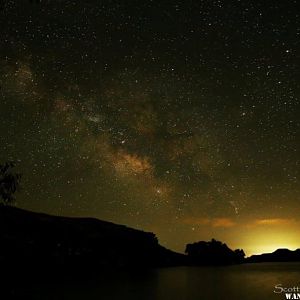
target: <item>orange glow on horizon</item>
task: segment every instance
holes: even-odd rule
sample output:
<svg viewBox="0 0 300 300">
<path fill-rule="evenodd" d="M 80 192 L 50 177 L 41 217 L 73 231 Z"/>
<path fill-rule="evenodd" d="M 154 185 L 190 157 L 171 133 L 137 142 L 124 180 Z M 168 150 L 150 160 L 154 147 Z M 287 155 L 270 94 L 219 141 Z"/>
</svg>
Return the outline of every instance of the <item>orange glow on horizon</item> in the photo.
<svg viewBox="0 0 300 300">
<path fill-rule="evenodd" d="M 244 248 L 247 256 L 258 254 L 267 253 L 271 253 L 278 249 L 282 249 L 283 248 L 291 250 L 295 250 L 300 247 L 300 240 L 299 235 L 297 230 L 294 230 L 289 226 L 279 228 L 277 227 L 273 229 L 268 227 L 263 230 L 259 229 L 253 230 L 253 232 L 247 237 L 247 241 L 244 241 L 245 245 Z"/>
</svg>

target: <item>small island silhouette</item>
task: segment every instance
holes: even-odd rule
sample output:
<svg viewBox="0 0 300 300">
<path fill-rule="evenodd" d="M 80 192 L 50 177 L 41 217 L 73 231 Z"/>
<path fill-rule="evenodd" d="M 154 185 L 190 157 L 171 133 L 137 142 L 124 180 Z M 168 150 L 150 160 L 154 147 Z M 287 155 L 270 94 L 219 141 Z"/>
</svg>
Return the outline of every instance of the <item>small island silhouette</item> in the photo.
<svg viewBox="0 0 300 300">
<path fill-rule="evenodd" d="M 241 249 L 231 250 L 226 244 L 213 239 L 209 242 L 202 241 L 195 243 L 191 244 L 187 244 L 185 252 L 187 253 L 188 257 L 188 263 L 192 265 L 221 265 L 236 264 L 244 262 L 245 252 Z"/>
</svg>

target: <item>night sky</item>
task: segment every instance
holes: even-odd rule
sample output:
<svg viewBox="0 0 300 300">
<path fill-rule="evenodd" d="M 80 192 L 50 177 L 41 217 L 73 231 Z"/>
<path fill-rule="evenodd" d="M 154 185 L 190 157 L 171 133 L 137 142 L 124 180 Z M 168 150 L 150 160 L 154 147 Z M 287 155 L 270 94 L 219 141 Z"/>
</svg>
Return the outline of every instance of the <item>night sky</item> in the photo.
<svg viewBox="0 0 300 300">
<path fill-rule="evenodd" d="M 185 243 L 214 238 L 219 239 L 234 248 L 243 248 L 247 255 L 284 247 L 295 248 L 300 246 L 299 119 L 300 73 L 300 10 L 298 1 L 229 1 L 213 0 L 157 1 L 153 0 L 133 1 L 109 0 L 95 1 L 25 1 L 1 1 L 0 24 L 0 162 L 15 161 L 17 171 L 22 173 L 22 190 L 17 194 L 16 206 L 36 211 L 69 216 L 91 216 L 140 229 L 155 232 L 161 244 L 176 251 L 184 251 Z"/>
</svg>

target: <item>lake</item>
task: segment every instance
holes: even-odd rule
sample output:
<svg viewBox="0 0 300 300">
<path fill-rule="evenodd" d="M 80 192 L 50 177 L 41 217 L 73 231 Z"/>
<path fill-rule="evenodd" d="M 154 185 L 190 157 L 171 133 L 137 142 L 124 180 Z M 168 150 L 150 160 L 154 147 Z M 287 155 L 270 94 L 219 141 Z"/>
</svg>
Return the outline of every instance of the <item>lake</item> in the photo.
<svg viewBox="0 0 300 300">
<path fill-rule="evenodd" d="M 33 300 L 36 299 L 75 300 L 79 299 L 88 300 L 113 299 L 148 300 L 171 300 L 224 299 L 228 300 L 243 299 L 253 299 L 257 300 L 264 299 L 286 299 L 284 293 L 278 294 L 274 293 L 275 285 L 279 284 L 283 287 L 287 287 L 300 286 L 300 263 L 262 263 L 258 264 L 249 264 L 221 267 L 183 267 L 165 268 L 140 272 L 136 272 L 133 274 L 124 273 L 110 274 L 82 282 L 70 283 L 42 284 L 34 285 L 30 287 L 23 288 L 22 292 L 16 292 L 21 298 L 26 296 Z"/>
</svg>

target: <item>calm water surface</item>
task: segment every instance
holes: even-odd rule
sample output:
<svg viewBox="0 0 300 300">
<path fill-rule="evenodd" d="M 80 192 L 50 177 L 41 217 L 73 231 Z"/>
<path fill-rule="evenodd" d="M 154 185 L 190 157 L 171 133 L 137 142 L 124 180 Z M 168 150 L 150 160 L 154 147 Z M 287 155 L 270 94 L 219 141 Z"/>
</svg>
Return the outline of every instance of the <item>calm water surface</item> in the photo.
<svg viewBox="0 0 300 300">
<path fill-rule="evenodd" d="M 285 299 L 285 294 L 277 294 L 273 293 L 275 284 L 281 284 L 285 287 L 300 286 L 300 263 L 264 263 L 262 264 L 249 264 L 225 267 L 185 267 L 167 268 L 142 272 L 133 274 L 116 274 L 99 277 L 99 278 L 84 282 L 57 284 L 40 284 L 23 291 L 32 299 L 37 299 L 74 300 L 81 299 L 85 300 L 104 299 L 112 300 L 117 299 L 145 300 L 149 299 L 166 300 L 172 300 L 223 299 L 227 300 L 244 299 L 253 299 L 257 300 L 264 299 Z"/>
</svg>

